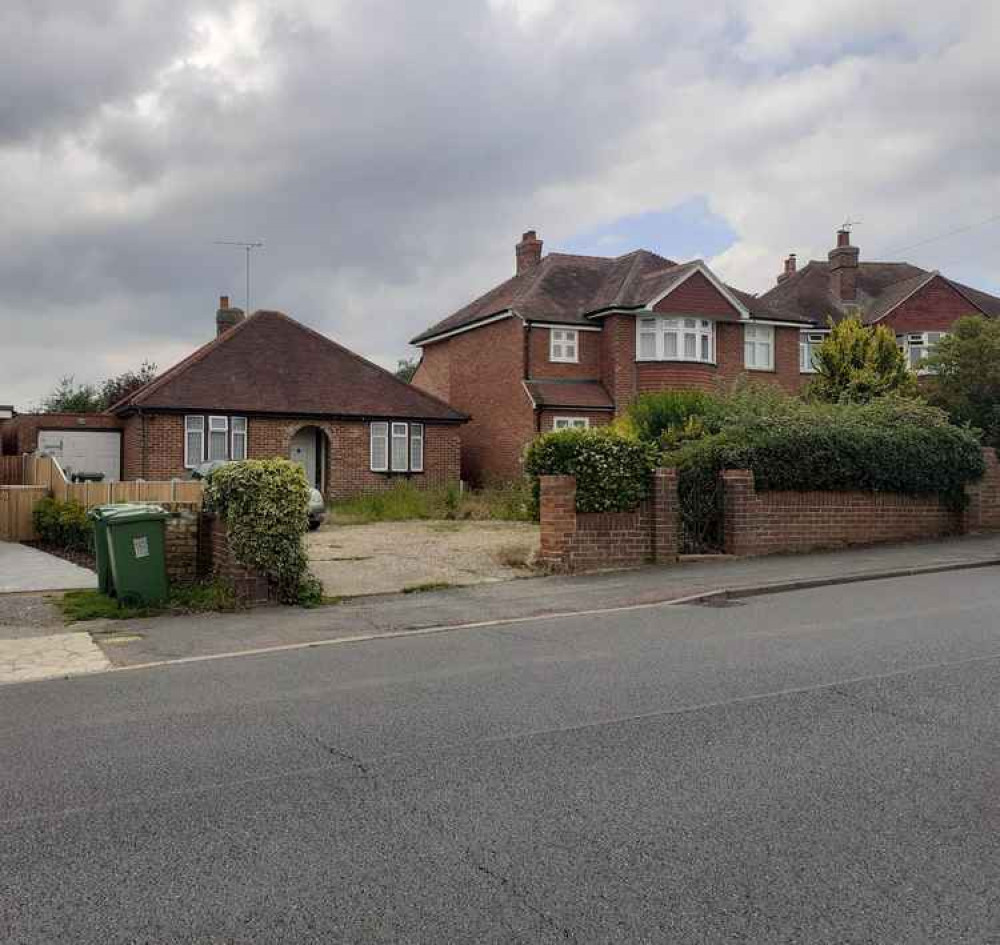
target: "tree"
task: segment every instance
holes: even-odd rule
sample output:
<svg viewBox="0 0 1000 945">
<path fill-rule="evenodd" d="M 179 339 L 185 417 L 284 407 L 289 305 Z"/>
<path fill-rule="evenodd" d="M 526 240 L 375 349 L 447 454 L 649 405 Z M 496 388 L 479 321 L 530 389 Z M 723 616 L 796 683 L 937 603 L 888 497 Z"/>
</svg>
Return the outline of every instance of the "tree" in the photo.
<svg viewBox="0 0 1000 945">
<path fill-rule="evenodd" d="M 83 384 L 77 385 L 73 375 L 68 375 L 61 378 L 56 388 L 41 402 L 40 409 L 42 413 L 93 413 L 100 412 L 103 408 L 101 395 L 95 386 L 90 384 Z"/>
<path fill-rule="evenodd" d="M 817 375 L 810 384 L 808 390 L 809 395 L 822 401 L 865 403 L 890 393 L 913 396 L 917 393 L 916 378 L 909 369 L 905 356 L 897 345 L 894 334 L 885 326 L 864 326 L 858 317 L 850 317 L 836 324 L 813 357 Z"/>
<path fill-rule="evenodd" d="M 419 360 L 416 358 L 400 359 L 399 358 L 395 372 L 395 376 L 407 383 L 411 383 L 414 376 L 419 365 Z"/>
<path fill-rule="evenodd" d="M 136 390 L 150 381 L 156 376 L 157 364 L 144 360 L 137 371 L 127 371 L 106 380 L 101 387 L 100 394 L 102 405 L 100 409 L 106 410 Z"/>
<path fill-rule="evenodd" d="M 978 316 L 961 317 L 954 325 L 951 333 L 940 340 L 934 355 L 924 362 L 929 372 L 927 392 L 931 402 L 944 409 L 955 423 L 968 423 L 982 431 L 984 443 L 1000 448 L 1000 321 Z"/>
<path fill-rule="evenodd" d="M 155 377 L 157 368 L 154 363 L 144 361 L 137 371 L 127 371 L 106 380 L 100 386 L 92 384 L 77 384 L 73 375 L 68 375 L 61 378 L 55 390 L 42 401 L 39 409 L 44 413 L 94 413 L 106 410 L 123 398 Z"/>
</svg>

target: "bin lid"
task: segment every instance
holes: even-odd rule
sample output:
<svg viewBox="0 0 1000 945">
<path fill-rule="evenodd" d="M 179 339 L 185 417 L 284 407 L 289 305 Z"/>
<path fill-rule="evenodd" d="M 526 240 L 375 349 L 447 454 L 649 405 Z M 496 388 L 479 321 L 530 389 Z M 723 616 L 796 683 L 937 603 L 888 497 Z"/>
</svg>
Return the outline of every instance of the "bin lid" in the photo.
<svg viewBox="0 0 1000 945">
<path fill-rule="evenodd" d="M 108 520 L 112 514 L 125 510 L 146 509 L 154 509 L 158 511 L 162 511 L 161 507 L 148 503 L 120 503 L 109 503 L 96 506 L 90 509 L 86 515 L 93 520 Z"/>
<path fill-rule="evenodd" d="M 161 521 L 168 518 L 169 514 L 159 506 L 146 504 L 129 503 L 119 505 L 115 507 L 109 506 L 100 507 L 103 512 L 103 518 L 109 525 L 148 521 Z"/>
</svg>

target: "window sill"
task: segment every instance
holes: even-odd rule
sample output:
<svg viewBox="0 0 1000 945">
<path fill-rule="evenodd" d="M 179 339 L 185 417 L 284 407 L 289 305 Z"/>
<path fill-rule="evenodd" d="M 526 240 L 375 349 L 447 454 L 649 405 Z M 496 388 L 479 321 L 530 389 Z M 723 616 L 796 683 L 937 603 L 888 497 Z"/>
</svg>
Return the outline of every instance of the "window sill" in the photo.
<svg viewBox="0 0 1000 945">
<path fill-rule="evenodd" d="M 763 368 L 749 367 L 745 367 L 744 370 L 748 372 L 761 373 L 775 373 L 776 371 L 775 367 Z"/>
<path fill-rule="evenodd" d="M 698 359 L 672 358 L 668 359 L 652 358 L 636 358 L 636 363 L 643 364 L 693 364 L 708 367 L 717 367 L 717 362 L 713 361 L 706 361 Z"/>
<path fill-rule="evenodd" d="M 567 364 L 578 364 L 580 363 L 578 359 L 576 360 L 565 359 L 549 358 L 550 363 Z"/>
</svg>

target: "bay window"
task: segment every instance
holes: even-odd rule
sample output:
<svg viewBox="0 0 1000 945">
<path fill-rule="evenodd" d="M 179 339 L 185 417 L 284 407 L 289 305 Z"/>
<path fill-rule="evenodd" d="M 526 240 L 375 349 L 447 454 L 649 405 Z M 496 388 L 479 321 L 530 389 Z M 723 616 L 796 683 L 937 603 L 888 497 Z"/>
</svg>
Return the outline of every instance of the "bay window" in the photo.
<svg viewBox="0 0 1000 945">
<path fill-rule="evenodd" d="M 375 472 L 424 472 L 425 435 L 423 424 L 419 423 L 379 421 L 371 423 L 369 427 L 370 435 L 370 469 Z"/>
<path fill-rule="evenodd" d="M 714 322 L 704 319 L 652 315 L 638 317 L 637 322 L 637 337 L 636 358 L 640 361 L 684 361 L 714 363 L 715 344 L 714 335 Z"/>
<path fill-rule="evenodd" d="M 744 325 L 745 367 L 754 370 L 774 370 L 774 329 L 772 325 Z"/>
</svg>

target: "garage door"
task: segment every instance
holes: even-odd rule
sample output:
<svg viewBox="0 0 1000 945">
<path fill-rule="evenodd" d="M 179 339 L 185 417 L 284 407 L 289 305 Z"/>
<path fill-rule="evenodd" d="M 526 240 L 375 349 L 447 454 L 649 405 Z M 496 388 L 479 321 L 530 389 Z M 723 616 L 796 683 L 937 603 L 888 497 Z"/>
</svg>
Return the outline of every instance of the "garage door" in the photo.
<svg viewBox="0 0 1000 945">
<path fill-rule="evenodd" d="M 121 474 L 121 431 L 87 430 L 59 431 L 55 430 L 40 430 L 38 436 L 38 449 L 40 453 L 54 457 L 59 463 L 68 477 L 75 473 L 103 473 L 106 481 L 119 481 Z"/>
</svg>

